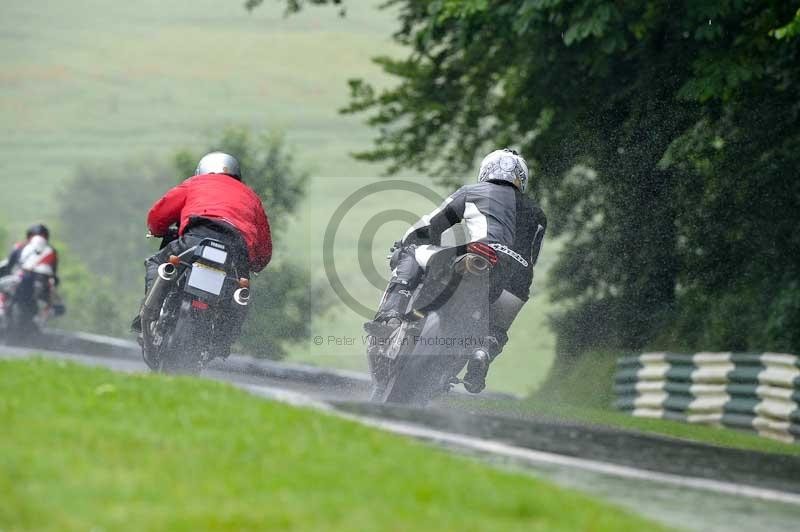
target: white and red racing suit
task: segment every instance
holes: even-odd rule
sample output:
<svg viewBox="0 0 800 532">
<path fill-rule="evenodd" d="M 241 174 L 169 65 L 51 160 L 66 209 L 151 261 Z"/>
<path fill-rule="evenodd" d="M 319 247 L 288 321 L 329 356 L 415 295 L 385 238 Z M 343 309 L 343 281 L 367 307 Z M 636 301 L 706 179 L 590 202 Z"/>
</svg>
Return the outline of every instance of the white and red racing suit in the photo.
<svg viewBox="0 0 800 532">
<path fill-rule="evenodd" d="M 9 257 L 3 267 L 3 275 L 0 279 L 0 312 L 4 309 L 8 301 L 12 297 L 26 304 L 35 305 L 37 299 L 45 302 L 48 309 L 54 305 L 61 306 L 56 290 L 57 280 L 58 255 L 56 251 L 43 236 L 35 235 L 27 241 L 16 244 Z"/>
</svg>

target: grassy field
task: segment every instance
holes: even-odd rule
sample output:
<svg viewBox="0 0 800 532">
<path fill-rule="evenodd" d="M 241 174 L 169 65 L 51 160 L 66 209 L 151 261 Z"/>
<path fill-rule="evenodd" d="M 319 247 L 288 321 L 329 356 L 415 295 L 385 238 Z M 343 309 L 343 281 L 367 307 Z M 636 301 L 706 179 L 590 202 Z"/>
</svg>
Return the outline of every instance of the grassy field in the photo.
<svg viewBox="0 0 800 532">
<path fill-rule="evenodd" d="M 378 2 L 348 0 L 348 17 L 340 18 L 335 9 L 310 7 L 298 16 L 284 18 L 280 2 L 269 2 L 250 14 L 242 8 L 243 1 L 181 0 L 166 3 L 152 0 L 116 3 L 88 0 L 77 4 L 50 0 L 6 0 L 0 4 L 0 182 L 0 225 L 6 225 L 14 236 L 33 220 L 55 221 L 61 188 L 81 164 L 92 162 L 124 164 L 143 158 L 164 158 L 181 146 L 201 150 L 222 126 L 241 123 L 260 131 L 282 131 L 295 149 L 296 160 L 313 174 L 309 195 L 284 239 L 278 242 L 278 252 L 308 265 L 318 283 L 326 284 L 321 242 L 332 213 L 352 192 L 377 181 L 384 168 L 354 161 L 348 154 L 368 147 L 373 133 L 361 123 L 362 117 L 342 116 L 336 111 L 347 103 L 347 79 L 361 76 L 380 85 L 389 82 L 369 59 L 375 55 L 401 53 L 389 38 L 396 25 L 391 11 L 378 11 Z M 359 267 L 359 250 L 373 261 L 385 277 L 384 251 L 406 228 L 397 221 L 380 226 L 372 243 L 358 237 L 373 216 L 389 209 L 401 209 L 416 216 L 432 210 L 434 203 L 413 193 L 389 191 L 363 199 L 345 216 L 336 243 L 335 263 L 349 292 L 363 305 L 375 306 L 382 291 L 367 280 Z M 545 322 L 550 305 L 542 292 L 518 319 L 505 354 L 497 362 L 488 384 L 491 388 L 526 394 L 542 380 L 553 357 L 553 336 Z M 322 346 L 306 340 L 293 348 L 291 358 L 319 364 L 364 369 L 361 324 L 365 319 L 342 305 L 336 305 L 314 323 L 315 333 L 326 339 Z M 546 287 L 545 271 L 554 258 L 554 245 L 544 245 L 538 286 Z M 411 175 L 404 178 L 427 185 L 430 179 Z M 87 212 L 87 232 L 97 222 Z M 165 189 L 174 177 L 165 176 Z"/>
<path fill-rule="evenodd" d="M 119 374 L 106 370 L 44 360 L 0 361 L 0 421 L 5 435 L 0 440 L 0 530 L 543 530 L 610 531 L 656 529 L 653 525 L 605 504 L 524 475 L 500 471 L 467 458 L 455 457 L 427 446 L 314 411 L 263 401 L 222 383 L 195 379 Z"/>
</svg>

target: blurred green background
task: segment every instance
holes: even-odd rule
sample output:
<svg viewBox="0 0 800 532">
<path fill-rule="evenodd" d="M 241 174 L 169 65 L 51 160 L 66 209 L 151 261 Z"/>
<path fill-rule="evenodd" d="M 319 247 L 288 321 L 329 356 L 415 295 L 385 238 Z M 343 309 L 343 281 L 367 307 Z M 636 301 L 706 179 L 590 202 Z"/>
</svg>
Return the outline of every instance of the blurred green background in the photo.
<svg viewBox="0 0 800 532">
<path fill-rule="evenodd" d="M 290 360 L 365 370 L 361 325 L 364 319 L 338 302 L 326 285 L 322 252 L 322 238 L 332 213 L 351 193 L 382 178 L 384 167 L 353 160 L 348 154 L 368 147 L 374 135 L 358 118 L 337 113 L 348 103 L 348 78 L 363 77 L 379 87 L 389 82 L 370 58 L 379 54 L 400 55 L 390 36 L 397 26 L 392 9 L 378 10 L 378 2 L 348 1 L 347 17 L 341 18 L 335 9 L 309 7 L 293 17 L 284 17 L 282 4 L 268 3 L 249 14 L 239 2 L 137 0 L 121 3 L 5 0 L 0 7 L 0 178 L 2 185 L 0 220 L 11 240 L 35 220 L 51 223 L 56 228 L 66 185 L 84 165 L 124 166 L 131 175 L 148 160 L 160 165 L 180 149 L 202 150 L 228 126 L 246 126 L 256 133 L 283 134 L 298 166 L 311 174 L 307 196 L 277 243 L 276 253 L 308 266 L 314 286 L 321 286 L 332 303 L 312 323 L 312 336 L 289 346 Z M 508 348 L 496 363 L 488 384 L 492 389 L 526 394 L 543 380 L 554 356 L 554 337 L 548 326 L 547 272 L 559 246 L 546 242 L 541 256 L 534 297 L 512 328 Z M 358 238 L 368 219 L 385 210 L 398 208 L 422 215 L 435 207 L 429 200 L 407 192 L 376 194 L 357 204 L 344 218 L 337 237 L 334 262 L 347 290 L 366 306 L 376 306 L 381 292 L 366 280 L 358 265 Z M 404 222 L 383 224 L 368 250 L 378 271 L 387 276 L 384 258 L 389 245 L 405 231 Z M 425 175 L 396 176 L 430 186 L 444 196 L 450 191 L 437 189 Z M 105 221 L 86 212 L 86 233 Z M 174 183 L 174 175 L 164 175 L 163 190 L 154 191 L 153 199 Z M 97 242 L 106 247 L 113 260 L 114 242 Z M 319 347 L 311 340 L 317 334 L 325 339 Z M 338 345 L 328 336 L 351 339 Z M 120 295 L 121 300 L 134 300 L 139 294 Z M 141 231 L 143 239 L 145 212 L 141 212 Z"/>
</svg>

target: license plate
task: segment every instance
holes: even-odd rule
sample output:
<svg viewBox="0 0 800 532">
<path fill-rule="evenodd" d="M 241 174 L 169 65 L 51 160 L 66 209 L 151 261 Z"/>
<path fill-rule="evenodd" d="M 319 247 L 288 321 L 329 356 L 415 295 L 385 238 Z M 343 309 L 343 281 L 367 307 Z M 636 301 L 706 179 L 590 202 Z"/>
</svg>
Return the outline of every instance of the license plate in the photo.
<svg viewBox="0 0 800 532">
<path fill-rule="evenodd" d="M 187 285 L 214 295 L 220 295 L 226 275 L 225 271 L 213 268 L 200 263 L 194 263 L 188 280 Z"/>
<path fill-rule="evenodd" d="M 204 246 L 202 250 L 202 257 L 209 260 L 221 265 L 225 264 L 227 257 L 227 252 L 219 249 L 208 246 Z"/>
</svg>

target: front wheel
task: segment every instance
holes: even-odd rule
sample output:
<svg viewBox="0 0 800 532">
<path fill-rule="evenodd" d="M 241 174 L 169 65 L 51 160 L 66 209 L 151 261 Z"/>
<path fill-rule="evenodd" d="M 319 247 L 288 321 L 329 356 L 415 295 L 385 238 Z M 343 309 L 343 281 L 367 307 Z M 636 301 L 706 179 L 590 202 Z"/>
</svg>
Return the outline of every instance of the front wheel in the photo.
<svg viewBox="0 0 800 532">
<path fill-rule="evenodd" d="M 420 362 L 413 354 L 413 347 L 408 344 L 407 339 L 419 330 L 415 327 L 409 332 L 409 323 L 405 320 L 398 328 L 393 331 L 387 340 L 386 345 L 376 344 L 370 344 L 367 351 L 367 355 L 372 379 L 372 388 L 369 401 L 380 403 L 393 403 L 423 406 L 429 401 L 429 395 L 425 381 L 425 368 L 417 367 Z"/>
</svg>

